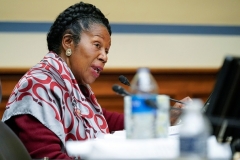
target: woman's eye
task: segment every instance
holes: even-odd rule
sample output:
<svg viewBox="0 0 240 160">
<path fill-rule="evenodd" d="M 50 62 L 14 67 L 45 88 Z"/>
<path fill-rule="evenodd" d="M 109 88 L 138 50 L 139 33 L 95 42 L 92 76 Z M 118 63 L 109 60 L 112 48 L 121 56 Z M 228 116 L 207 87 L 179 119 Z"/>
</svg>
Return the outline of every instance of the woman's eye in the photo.
<svg viewBox="0 0 240 160">
<path fill-rule="evenodd" d="M 98 49 L 101 48 L 100 44 L 98 43 L 95 44 L 95 45 Z"/>
</svg>

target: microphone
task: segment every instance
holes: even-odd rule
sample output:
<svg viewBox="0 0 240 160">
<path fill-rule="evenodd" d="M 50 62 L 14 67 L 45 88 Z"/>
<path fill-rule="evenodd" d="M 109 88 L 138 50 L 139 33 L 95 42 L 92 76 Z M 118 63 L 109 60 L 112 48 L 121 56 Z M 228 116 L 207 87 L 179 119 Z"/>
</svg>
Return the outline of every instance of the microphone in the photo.
<svg viewBox="0 0 240 160">
<path fill-rule="evenodd" d="M 124 88 L 116 84 L 115 83 L 112 87 L 112 90 L 118 94 L 123 96 L 127 96 L 131 95 L 131 94 L 127 92 Z M 154 108 L 158 108 L 157 104 L 153 101 L 151 100 L 145 100 L 145 102 L 149 107 Z"/>
<path fill-rule="evenodd" d="M 118 94 L 122 96 L 129 96 L 132 95 L 128 92 L 122 87 L 119 85 L 115 84 L 112 86 L 112 90 Z M 148 106 L 152 108 L 156 108 L 158 107 L 156 103 L 154 101 L 150 100 L 146 99 L 148 100 L 145 100 L 145 102 Z M 181 110 L 183 109 L 179 108 L 171 107 L 170 109 Z"/>
<path fill-rule="evenodd" d="M 112 90 L 117 93 L 123 96 L 127 96 L 131 94 L 129 93 L 122 87 L 116 84 L 115 83 L 112 87 Z"/>
<path fill-rule="evenodd" d="M 124 84 L 130 86 L 130 84 L 128 80 L 125 76 L 121 75 L 119 77 L 119 81 Z M 169 98 L 170 100 L 178 103 L 185 104 L 187 104 L 183 102 L 172 98 Z"/>
<path fill-rule="evenodd" d="M 119 81 L 124 84 L 128 86 L 130 86 L 130 83 L 126 77 L 122 75 L 119 76 Z"/>
</svg>

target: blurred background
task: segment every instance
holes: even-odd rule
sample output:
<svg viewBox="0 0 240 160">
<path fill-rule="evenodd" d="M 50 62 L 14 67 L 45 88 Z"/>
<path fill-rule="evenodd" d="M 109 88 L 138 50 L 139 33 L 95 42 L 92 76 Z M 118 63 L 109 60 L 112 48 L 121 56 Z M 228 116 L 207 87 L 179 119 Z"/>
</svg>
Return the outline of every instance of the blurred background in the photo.
<svg viewBox="0 0 240 160">
<path fill-rule="evenodd" d="M 177 67 L 205 67 L 218 67 L 221 65 L 223 58 L 226 54 L 235 54 L 240 55 L 240 0 L 177 0 L 179 1 L 171 0 L 108 0 L 86 0 L 83 2 L 88 2 L 94 4 L 102 10 L 113 26 L 112 43 L 109 55 L 109 61 L 106 66 L 110 68 L 115 67 L 125 67 L 123 68 L 144 66 L 153 67 L 168 67 L 172 68 Z M 59 2 L 58 0 L 43 0 L 39 1 L 35 0 L 8 0 L 0 0 L 0 51 L 1 55 L 0 62 L 0 67 L 30 67 L 36 63 L 47 53 L 46 36 L 50 26 L 61 11 L 80 1 L 72 0 Z"/>
<path fill-rule="evenodd" d="M 226 55 L 231 55 L 240 56 L 240 0 L 234 0 L 167 0 L 84 0 L 99 7 L 109 20 L 112 26 L 112 44 L 106 69 L 100 78 L 92 86 L 101 106 L 122 112 L 122 97 L 115 95 L 111 89 L 111 85 L 118 82 L 117 77 L 121 74 L 126 75 L 130 80 L 138 67 L 147 67 L 152 68 L 153 74 L 159 83 L 160 93 L 169 95 L 175 98 L 180 99 L 186 96 L 199 97 L 206 100 L 214 85 L 218 69 L 221 67 L 223 60 Z M 0 0 L 0 78 L 2 79 L 3 97 L 3 102 L 0 108 L 3 111 L 4 106 L 14 86 L 22 75 L 32 66 L 39 62 L 47 52 L 46 35 L 51 25 L 59 13 L 71 5 L 80 2 L 75 0 L 62 1 L 56 0 L 43 0 L 39 1 L 35 0 Z M 108 98 L 114 98 L 115 96 L 118 107 L 112 108 Z"/>
</svg>

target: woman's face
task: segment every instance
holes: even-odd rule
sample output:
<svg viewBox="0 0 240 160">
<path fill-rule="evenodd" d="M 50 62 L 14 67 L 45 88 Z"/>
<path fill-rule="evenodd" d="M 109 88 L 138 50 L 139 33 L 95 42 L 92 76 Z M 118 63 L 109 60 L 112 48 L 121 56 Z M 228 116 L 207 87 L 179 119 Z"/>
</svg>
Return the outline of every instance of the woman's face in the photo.
<svg viewBox="0 0 240 160">
<path fill-rule="evenodd" d="M 67 62 L 68 65 L 72 71 L 76 79 L 79 84 L 90 84 L 94 82 L 100 75 L 100 72 L 103 71 L 105 65 L 108 59 L 107 55 L 110 48 L 111 42 L 111 38 L 109 33 L 106 27 L 102 25 L 98 24 L 94 24 L 90 27 L 90 31 L 83 31 L 80 36 L 80 40 L 79 43 L 75 46 L 71 47 L 72 51 L 72 55 L 69 58 L 69 62 Z"/>
</svg>

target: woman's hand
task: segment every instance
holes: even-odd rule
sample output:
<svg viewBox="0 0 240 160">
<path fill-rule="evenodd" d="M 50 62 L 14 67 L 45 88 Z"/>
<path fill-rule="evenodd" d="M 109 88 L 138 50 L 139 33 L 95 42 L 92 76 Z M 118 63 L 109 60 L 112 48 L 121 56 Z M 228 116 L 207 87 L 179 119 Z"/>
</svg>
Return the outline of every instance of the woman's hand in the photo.
<svg viewBox="0 0 240 160">
<path fill-rule="evenodd" d="M 184 108 L 185 104 L 179 103 L 175 103 L 173 107 L 174 108 L 170 108 L 170 120 L 171 126 L 175 124 L 178 120 L 178 119 L 180 116 L 182 112 L 182 110 L 180 109 Z M 185 98 L 181 100 L 181 101 L 186 103 L 192 101 L 190 97 L 185 97 Z"/>
</svg>

